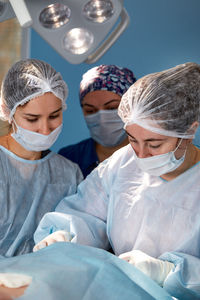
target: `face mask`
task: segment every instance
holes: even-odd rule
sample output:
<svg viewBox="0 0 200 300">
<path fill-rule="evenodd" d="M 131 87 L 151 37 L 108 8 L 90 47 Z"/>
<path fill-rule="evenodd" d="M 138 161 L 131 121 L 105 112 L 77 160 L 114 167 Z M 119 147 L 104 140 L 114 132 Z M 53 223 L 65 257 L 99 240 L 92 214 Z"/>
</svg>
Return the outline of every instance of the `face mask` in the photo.
<svg viewBox="0 0 200 300">
<path fill-rule="evenodd" d="M 126 137 L 127 136 L 125 130 L 123 129 L 123 125 L 124 125 L 117 113 L 117 109 L 113 110 L 100 110 L 96 113 L 91 115 L 85 116 L 85 118 L 87 125 L 88 129 L 90 130 L 91 136 L 96 142 L 106 147 L 111 147 L 119 145 Z"/>
<path fill-rule="evenodd" d="M 145 158 L 138 158 L 133 148 L 133 150 L 134 156 L 136 160 L 136 162 L 139 168 L 145 172 L 149 173 L 151 175 L 160 176 L 167 173 L 171 172 L 179 167 L 183 162 L 185 158 L 186 151 L 186 149 L 184 154 L 180 159 L 176 159 L 175 154 L 174 154 L 180 145 L 182 141 L 182 138 L 175 150 L 164 154 L 158 155 L 153 156 Z"/>
<path fill-rule="evenodd" d="M 54 143 L 58 137 L 62 129 L 62 124 L 59 126 L 53 131 L 48 135 L 39 134 L 39 133 L 27 130 L 17 125 L 15 121 L 14 122 L 17 128 L 17 132 L 16 133 L 13 127 L 14 132 L 11 135 L 18 143 L 26 149 L 30 151 L 43 151 L 49 149 Z"/>
</svg>

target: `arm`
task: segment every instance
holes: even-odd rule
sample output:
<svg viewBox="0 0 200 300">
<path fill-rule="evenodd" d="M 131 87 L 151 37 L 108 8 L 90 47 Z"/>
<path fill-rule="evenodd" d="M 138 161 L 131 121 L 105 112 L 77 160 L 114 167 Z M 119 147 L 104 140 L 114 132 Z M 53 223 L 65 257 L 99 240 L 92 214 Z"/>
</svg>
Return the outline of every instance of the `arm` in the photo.
<svg viewBox="0 0 200 300">
<path fill-rule="evenodd" d="M 141 251 L 137 250 L 132 250 L 132 251 L 122 254 L 118 257 L 124 260 L 133 265 L 164 288 L 171 295 L 177 299 L 186 300 L 195 300 L 200 299 L 200 259 L 196 257 L 187 254 L 175 252 L 168 252 L 159 257 L 158 259 L 150 256 Z"/>
<path fill-rule="evenodd" d="M 84 181 L 80 183 L 76 194 L 65 198 L 60 202 L 56 209 L 56 212 L 46 214 L 42 219 L 34 235 L 34 239 L 36 243 L 44 239 L 48 235 L 56 231 L 61 230 L 67 231 L 72 236 L 71 242 L 107 249 L 109 248 L 109 243 L 107 238 L 106 229 L 108 199 L 107 184 L 109 180 L 107 174 L 107 164 L 103 163 L 88 176 Z"/>
<path fill-rule="evenodd" d="M 159 257 L 159 258 L 165 261 L 168 261 L 173 263 L 175 267 L 173 269 L 168 275 L 165 280 L 163 286 L 170 294 L 178 299 L 185 300 L 191 300 L 189 299 L 195 300 L 200 299 L 200 259 L 194 256 L 187 254 L 179 252 L 168 252 Z"/>
</svg>

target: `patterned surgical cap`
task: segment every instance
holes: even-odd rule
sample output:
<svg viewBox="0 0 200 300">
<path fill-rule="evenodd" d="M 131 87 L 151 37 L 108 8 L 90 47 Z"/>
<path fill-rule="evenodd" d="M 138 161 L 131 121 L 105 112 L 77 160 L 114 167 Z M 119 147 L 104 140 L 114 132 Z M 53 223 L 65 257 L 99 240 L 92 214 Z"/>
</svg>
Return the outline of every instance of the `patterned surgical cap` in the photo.
<svg viewBox="0 0 200 300">
<path fill-rule="evenodd" d="M 136 79 L 132 71 L 126 68 L 122 68 L 114 65 L 101 65 L 93 68 L 88 71 L 84 74 L 83 75 L 82 80 L 80 83 L 80 89 L 79 93 L 80 101 L 81 103 L 86 94 L 93 91 L 100 90 L 110 91 L 122 96 L 128 89 L 136 80 Z"/>
</svg>

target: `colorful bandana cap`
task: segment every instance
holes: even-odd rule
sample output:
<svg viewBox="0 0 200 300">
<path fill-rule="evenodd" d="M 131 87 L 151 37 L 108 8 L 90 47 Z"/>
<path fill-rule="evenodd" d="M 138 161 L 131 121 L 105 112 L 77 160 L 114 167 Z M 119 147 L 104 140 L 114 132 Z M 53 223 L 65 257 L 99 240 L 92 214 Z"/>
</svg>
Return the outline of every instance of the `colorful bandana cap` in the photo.
<svg viewBox="0 0 200 300">
<path fill-rule="evenodd" d="M 81 103 L 83 99 L 86 94 L 93 91 L 100 90 L 104 90 L 113 92 L 121 96 L 125 93 L 128 89 L 136 80 L 136 79 L 132 71 L 126 68 L 122 68 L 114 65 L 101 65 L 93 68 L 88 71 L 84 74 L 83 75 L 82 80 L 80 83 L 80 88 L 79 95 L 80 101 Z"/>
</svg>

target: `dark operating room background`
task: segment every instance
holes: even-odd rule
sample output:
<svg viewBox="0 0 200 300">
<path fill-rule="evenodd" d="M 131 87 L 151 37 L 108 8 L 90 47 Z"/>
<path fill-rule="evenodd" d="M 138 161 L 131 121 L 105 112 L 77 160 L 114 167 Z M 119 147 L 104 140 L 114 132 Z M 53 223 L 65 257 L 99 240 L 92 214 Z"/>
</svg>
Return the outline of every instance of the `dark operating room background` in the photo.
<svg viewBox="0 0 200 300">
<path fill-rule="evenodd" d="M 200 63 L 200 20 L 199 16 L 200 10 L 200 0 L 138 0 L 124 0 L 124 5 L 130 17 L 130 25 L 113 46 L 95 64 L 71 64 L 65 60 L 32 29 L 31 34 L 30 57 L 41 59 L 46 61 L 52 65 L 55 69 L 61 73 L 69 88 L 69 95 L 67 101 L 68 108 L 64 113 L 64 125 L 62 133 L 52 149 L 56 151 L 62 147 L 79 141 L 89 136 L 81 111 L 78 95 L 79 84 L 82 74 L 92 67 L 101 64 L 113 64 L 130 68 L 138 78 L 149 73 L 156 72 L 189 61 Z"/>
</svg>

